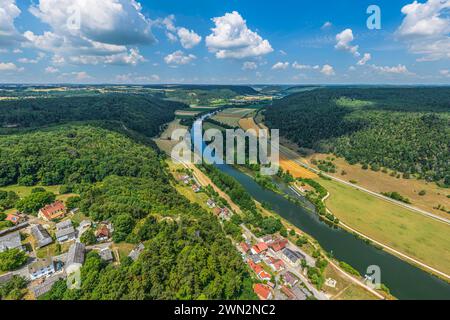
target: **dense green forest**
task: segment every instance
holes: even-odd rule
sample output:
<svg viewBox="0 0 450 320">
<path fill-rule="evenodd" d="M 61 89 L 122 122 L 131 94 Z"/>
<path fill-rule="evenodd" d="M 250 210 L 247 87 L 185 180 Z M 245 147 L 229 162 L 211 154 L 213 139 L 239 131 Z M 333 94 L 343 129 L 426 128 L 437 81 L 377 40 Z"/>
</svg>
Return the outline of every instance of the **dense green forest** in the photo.
<svg viewBox="0 0 450 320">
<path fill-rule="evenodd" d="M 450 88 L 443 87 L 439 88 L 323 88 L 292 95 L 277 101 L 267 108 L 265 115 L 266 123 L 273 128 L 280 128 L 281 134 L 304 148 L 309 148 L 321 152 L 331 152 L 343 157 L 352 164 L 359 163 L 376 168 L 384 167 L 405 173 L 405 177 L 412 175 L 431 181 L 438 181 L 450 186 Z"/>
<path fill-rule="evenodd" d="M 162 172 L 156 152 L 147 146 L 138 144 L 121 134 L 104 129 L 91 126 L 75 125 L 66 125 L 62 126 L 47 128 L 36 131 L 17 134 L 0 136 L 0 186 L 18 183 L 24 185 L 33 185 L 39 183 L 46 185 L 67 184 L 84 182 L 89 183 L 99 181 L 110 175 L 145 177 L 167 181 L 166 174 Z"/>
<path fill-rule="evenodd" d="M 162 125 L 173 120 L 175 110 L 185 108 L 184 104 L 171 101 L 165 101 L 149 96 L 130 94 L 103 94 L 105 95 L 70 97 L 72 96 L 59 97 L 11 100 L 0 101 L 0 125 L 5 129 L 17 128 L 40 127 L 61 123 L 75 121 L 88 121 L 92 120 L 103 121 L 117 121 L 126 129 L 130 129 L 150 137 L 158 134 Z"/>
<path fill-rule="evenodd" d="M 221 229 L 217 219 L 197 205 L 191 203 L 180 195 L 169 185 L 159 182 L 140 178 L 111 176 L 81 193 L 81 210 L 94 219 L 112 218 L 115 230 L 113 236 L 115 242 L 125 241 L 133 243 L 144 242 L 146 249 L 136 262 L 126 259 L 117 267 L 103 263 L 96 253 L 90 253 L 81 271 L 82 286 L 80 290 L 67 290 L 65 281 L 61 281 L 42 299 L 221 299 L 254 298 L 251 287 L 252 282 L 239 255 Z"/>
<path fill-rule="evenodd" d="M 117 242 L 144 243 L 146 248 L 137 261 L 123 260 L 120 266 L 104 264 L 96 254 L 90 253 L 82 270 L 82 288 L 78 290 L 68 290 L 63 282 L 58 283 L 44 299 L 221 299 L 255 298 L 252 288 L 252 280 L 240 256 L 222 230 L 216 218 L 209 213 L 180 195 L 172 185 L 173 179 L 167 171 L 162 156 L 148 144 L 144 143 L 128 130 L 148 137 L 158 133 L 162 124 L 174 118 L 174 110 L 185 105 L 132 95 L 108 95 L 92 97 L 31 99 L 20 101 L 3 101 L 0 111 L 0 122 L 5 126 L 19 126 L 15 128 L 5 128 L 4 134 L 0 136 L 0 185 L 18 184 L 27 185 L 48 185 L 63 184 L 62 189 L 80 194 L 68 199 L 67 207 L 79 206 L 82 213 L 97 221 L 109 219 L 114 227 L 113 240 Z M 33 211 L 32 205 L 48 195 L 44 192 L 35 192 L 19 201 L 15 195 L 3 192 L 0 196 L 1 205 L 6 209 L 14 203 L 29 211 Z M 109 130 L 114 123 L 126 126 L 125 130 Z M 10 296 L 9 290 L 1 295 Z"/>
</svg>

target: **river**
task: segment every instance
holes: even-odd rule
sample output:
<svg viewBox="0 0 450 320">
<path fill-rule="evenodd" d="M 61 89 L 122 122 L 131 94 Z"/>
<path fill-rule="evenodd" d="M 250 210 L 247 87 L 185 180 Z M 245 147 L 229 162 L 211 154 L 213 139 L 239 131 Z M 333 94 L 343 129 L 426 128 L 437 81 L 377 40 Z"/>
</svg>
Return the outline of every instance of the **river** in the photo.
<svg viewBox="0 0 450 320">
<path fill-rule="evenodd" d="M 349 233 L 341 229 L 334 228 L 319 220 L 317 215 L 294 203 L 274 192 L 263 188 L 254 181 L 251 177 L 228 165 L 216 165 L 221 171 L 236 179 L 257 201 L 269 204 L 272 210 L 291 223 L 317 240 L 323 249 L 332 253 L 335 258 L 348 263 L 364 275 L 370 265 L 380 266 L 381 274 L 381 280 L 390 290 L 393 295 L 399 299 L 450 299 L 450 284 L 382 250 L 378 249 Z M 201 132 L 202 121 L 207 115 L 195 122 L 192 129 L 194 140 L 201 146 L 198 133 Z M 283 191 L 293 196 L 300 197 L 284 188 Z"/>
</svg>

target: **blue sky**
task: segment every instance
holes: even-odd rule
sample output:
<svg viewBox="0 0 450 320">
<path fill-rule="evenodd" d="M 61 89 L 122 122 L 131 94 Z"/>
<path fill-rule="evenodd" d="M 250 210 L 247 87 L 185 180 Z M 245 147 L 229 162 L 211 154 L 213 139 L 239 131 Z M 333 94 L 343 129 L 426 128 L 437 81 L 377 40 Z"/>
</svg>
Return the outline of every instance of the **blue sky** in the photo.
<svg viewBox="0 0 450 320">
<path fill-rule="evenodd" d="M 240 0 L 95 0 L 0 0 L 0 82 L 7 83 L 215 83 L 227 84 L 258 83 L 308 84 L 313 83 L 335 83 L 450 84 L 450 0 L 393 0 L 296 1 Z M 381 11 L 381 29 L 369 30 L 366 24 L 368 5 L 377 4 Z"/>
</svg>

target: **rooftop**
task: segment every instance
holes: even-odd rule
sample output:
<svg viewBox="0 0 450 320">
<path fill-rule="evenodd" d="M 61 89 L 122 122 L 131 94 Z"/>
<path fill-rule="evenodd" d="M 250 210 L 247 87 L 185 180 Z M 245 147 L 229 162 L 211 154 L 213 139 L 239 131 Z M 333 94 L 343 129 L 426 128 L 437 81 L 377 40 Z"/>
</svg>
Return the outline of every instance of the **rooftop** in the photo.
<svg viewBox="0 0 450 320">
<path fill-rule="evenodd" d="M 12 233 L 11 233 L 4 236 L 0 237 L 0 253 L 9 249 L 22 248 L 21 241 L 20 233 L 17 231 Z"/>
</svg>

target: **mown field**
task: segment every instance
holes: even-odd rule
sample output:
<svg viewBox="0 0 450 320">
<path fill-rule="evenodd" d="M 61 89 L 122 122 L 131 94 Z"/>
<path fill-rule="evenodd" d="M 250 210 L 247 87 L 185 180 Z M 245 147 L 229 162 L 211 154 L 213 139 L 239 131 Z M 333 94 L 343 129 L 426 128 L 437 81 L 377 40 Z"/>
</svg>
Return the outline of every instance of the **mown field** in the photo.
<svg viewBox="0 0 450 320">
<path fill-rule="evenodd" d="M 376 240 L 435 268 L 446 273 L 450 273 L 450 226 L 401 207 L 353 188 L 334 181 L 319 179 L 318 181 L 332 194 L 326 201 L 327 206 L 341 221 L 362 233 Z"/>
<path fill-rule="evenodd" d="M 450 214 L 442 210 L 437 209 L 439 204 L 447 210 L 450 210 L 450 199 L 446 196 L 450 194 L 450 189 L 439 187 L 436 183 L 412 178 L 406 179 L 401 177 L 397 178 L 390 175 L 392 171 L 385 173 L 381 171 L 365 170 L 361 168 L 361 165 L 352 165 L 343 159 L 329 154 L 315 154 L 307 158 L 310 159 L 325 160 L 331 157 L 336 159 L 333 162 L 337 167 L 336 173 L 327 173 L 338 178 L 348 181 L 352 180 L 357 182 L 358 185 L 378 193 L 383 192 L 391 192 L 395 191 L 399 193 L 410 200 L 412 205 L 419 208 L 446 218 L 450 218 Z M 425 194 L 418 194 L 422 191 L 425 191 Z M 342 171 L 345 171 L 345 175 L 342 175 Z"/>
</svg>

